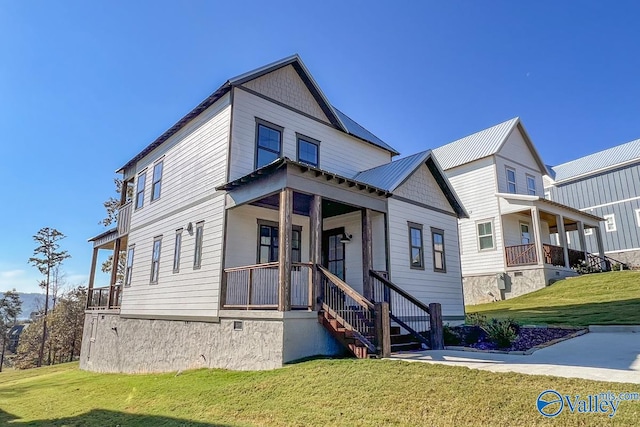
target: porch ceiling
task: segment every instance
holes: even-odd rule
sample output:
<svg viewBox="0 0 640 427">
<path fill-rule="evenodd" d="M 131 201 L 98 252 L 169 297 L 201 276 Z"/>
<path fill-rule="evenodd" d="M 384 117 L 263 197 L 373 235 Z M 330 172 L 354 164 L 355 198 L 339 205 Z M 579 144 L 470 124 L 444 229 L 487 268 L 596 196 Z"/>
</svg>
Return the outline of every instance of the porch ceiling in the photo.
<svg viewBox="0 0 640 427">
<path fill-rule="evenodd" d="M 359 208 L 348 204 L 325 199 L 322 199 L 322 214 L 323 218 L 328 218 L 360 210 Z M 306 194 L 294 192 L 293 199 L 293 213 L 299 215 L 310 216 L 310 208 L 313 196 Z M 251 205 L 277 210 L 279 207 L 279 194 L 273 194 L 251 203 Z"/>
<path fill-rule="evenodd" d="M 555 216 L 561 214 L 564 218 L 565 226 L 570 231 L 572 226 L 577 227 L 577 221 L 583 222 L 585 226 L 592 227 L 598 227 L 603 218 L 579 210 L 559 203 L 536 196 L 516 194 L 496 193 L 499 201 L 501 212 L 503 214 L 521 213 L 529 211 L 533 206 L 539 209 L 541 218 L 546 220 L 551 224 L 557 227 Z"/>
</svg>

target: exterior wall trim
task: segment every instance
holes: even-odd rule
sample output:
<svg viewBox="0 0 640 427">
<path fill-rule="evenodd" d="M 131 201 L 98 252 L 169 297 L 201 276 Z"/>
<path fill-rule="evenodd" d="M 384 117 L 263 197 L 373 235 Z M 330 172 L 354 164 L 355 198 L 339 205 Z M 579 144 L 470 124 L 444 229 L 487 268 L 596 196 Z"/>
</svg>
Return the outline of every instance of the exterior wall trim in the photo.
<svg viewBox="0 0 640 427">
<path fill-rule="evenodd" d="M 442 209 L 438 208 L 419 202 L 408 199 L 404 197 L 393 195 L 391 197 L 399 201 L 417 206 L 427 209 L 432 210 L 436 212 L 455 217 L 457 218 L 458 217 L 456 213 L 447 211 Z"/>
</svg>

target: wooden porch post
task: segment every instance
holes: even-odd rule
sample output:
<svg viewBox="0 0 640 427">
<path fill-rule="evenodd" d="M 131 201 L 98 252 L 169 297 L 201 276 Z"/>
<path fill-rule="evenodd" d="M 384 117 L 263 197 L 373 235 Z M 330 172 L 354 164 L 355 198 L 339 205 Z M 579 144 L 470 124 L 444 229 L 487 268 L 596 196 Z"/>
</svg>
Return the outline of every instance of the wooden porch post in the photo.
<svg viewBox="0 0 640 427">
<path fill-rule="evenodd" d="M 585 261 L 586 260 L 588 260 L 588 254 L 586 245 L 586 241 L 584 231 L 584 225 L 582 221 L 577 221 L 578 235 L 578 237 L 580 245 L 580 249 L 583 253 Z"/>
<path fill-rule="evenodd" d="M 442 314 L 441 303 L 429 303 L 430 329 L 430 334 L 431 350 L 444 350 L 444 335 Z"/>
<path fill-rule="evenodd" d="M 322 197 L 316 194 L 312 198 L 310 209 L 310 261 L 312 264 L 312 282 L 310 285 L 310 290 L 312 293 L 312 300 L 314 309 L 319 311 L 320 307 L 318 297 L 322 298 L 321 292 L 322 292 L 320 276 L 317 266 L 321 264 L 322 221 Z"/>
<path fill-rule="evenodd" d="M 114 245 L 114 249 L 112 263 L 112 268 L 111 272 L 107 307 L 111 308 L 113 301 L 113 295 L 117 278 L 121 245 L 121 238 L 116 238 Z"/>
<path fill-rule="evenodd" d="M 373 267 L 372 235 L 372 216 L 371 209 L 362 209 L 361 213 L 362 231 L 362 254 L 363 276 L 363 289 L 364 297 L 371 301 L 373 295 L 372 282 L 370 276 L 370 271 Z"/>
<path fill-rule="evenodd" d="M 279 216 L 279 245 L 278 262 L 279 294 L 278 311 L 289 311 L 291 308 L 291 272 L 292 262 L 291 258 L 292 236 L 292 221 L 293 199 L 293 193 L 291 189 L 285 188 L 280 193 Z"/>
<path fill-rule="evenodd" d="M 569 257 L 568 246 L 566 236 L 566 231 L 564 225 L 564 217 L 561 215 L 557 215 L 556 218 L 559 242 L 563 249 L 564 263 L 565 268 L 570 268 L 570 262 Z"/>
<path fill-rule="evenodd" d="M 390 323 L 389 306 L 388 302 L 377 302 L 375 305 L 376 325 L 376 329 L 379 353 L 380 357 L 387 358 L 391 356 Z"/>
<path fill-rule="evenodd" d="M 92 291 L 94 286 L 95 276 L 95 272 L 97 264 L 98 253 L 99 249 L 96 247 L 94 247 L 93 252 L 90 273 L 89 280 L 87 297 L 86 308 L 89 308 L 92 297 Z"/>
<path fill-rule="evenodd" d="M 534 235 L 536 250 L 538 256 L 537 261 L 538 266 L 544 266 L 545 258 L 541 236 L 541 228 L 540 221 L 539 212 L 537 207 L 532 207 L 531 210 L 532 223 L 534 230 Z"/>
</svg>

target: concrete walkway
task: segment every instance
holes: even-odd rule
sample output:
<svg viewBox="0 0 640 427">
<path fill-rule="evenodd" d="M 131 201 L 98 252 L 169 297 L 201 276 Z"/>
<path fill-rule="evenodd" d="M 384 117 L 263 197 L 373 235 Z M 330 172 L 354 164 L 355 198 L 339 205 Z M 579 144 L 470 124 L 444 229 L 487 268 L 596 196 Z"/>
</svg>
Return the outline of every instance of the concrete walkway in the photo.
<svg viewBox="0 0 640 427">
<path fill-rule="evenodd" d="M 516 372 L 526 374 L 547 375 L 615 382 L 640 384 L 640 332 L 591 332 L 584 335 L 570 339 L 537 351 L 530 355 L 517 355 L 446 350 L 399 353 L 393 353 L 391 359 L 418 362 L 443 364 L 497 372 Z"/>
</svg>

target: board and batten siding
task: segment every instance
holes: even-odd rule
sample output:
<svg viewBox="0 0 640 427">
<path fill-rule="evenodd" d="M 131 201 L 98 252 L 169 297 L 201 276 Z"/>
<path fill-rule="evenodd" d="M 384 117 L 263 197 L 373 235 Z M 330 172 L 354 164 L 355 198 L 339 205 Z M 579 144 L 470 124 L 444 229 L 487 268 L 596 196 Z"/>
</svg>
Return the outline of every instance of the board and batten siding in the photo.
<svg viewBox="0 0 640 427">
<path fill-rule="evenodd" d="M 236 88 L 234 94 L 231 154 L 230 165 L 230 179 L 235 179 L 250 173 L 255 169 L 256 143 L 256 117 L 284 128 L 282 137 L 283 147 L 282 155 L 297 161 L 297 149 L 296 132 L 320 141 L 319 150 L 320 168 L 347 177 L 352 177 L 358 172 L 387 163 L 391 160 L 391 154 L 385 150 L 346 134 L 332 127 L 240 89 Z"/>
<path fill-rule="evenodd" d="M 390 277 L 392 282 L 426 304 L 435 302 L 442 303 L 443 316 L 464 316 L 464 308 L 460 262 L 457 217 L 395 199 L 391 197 L 388 201 L 389 250 L 390 254 L 391 273 Z M 423 228 L 424 269 L 411 269 L 410 264 L 409 235 L 408 226 L 409 222 L 421 224 Z M 446 273 L 434 272 L 431 226 L 444 231 L 444 237 Z"/>
<path fill-rule="evenodd" d="M 503 250 L 502 227 L 499 212 L 498 200 L 496 196 L 496 176 L 494 160 L 491 156 L 444 171 L 470 217 L 459 219 L 459 226 L 461 249 L 462 272 L 464 276 L 479 274 L 486 274 L 504 271 L 505 264 Z M 477 223 L 492 221 L 494 233 L 494 249 L 480 251 L 478 242 Z"/>
<path fill-rule="evenodd" d="M 231 106 L 228 94 L 206 110 L 167 141 L 137 163 L 136 172 L 146 170 L 145 200 L 142 208 L 133 211 L 128 242 L 135 247 L 131 287 L 124 287 L 121 311 L 121 316 L 166 316 L 174 318 L 216 318 L 218 311 L 224 216 L 224 192 L 216 192 L 215 187 L 225 182 Z M 150 285 L 153 239 L 161 235 L 162 240 L 158 282 Z M 163 159 L 163 172 L 160 198 L 152 202 L 151 198 L 153 175 L 153 166 L 158 159 Z M 204 221 L 201 268 L 194 268 L 195 234 L 196 223 Z M 175 235 L 178 228 L 183 228 L 180 271 L 173 274 L 173 263 Z M 186 228 L 190 222 L 193 226 L 193 232 L 189 233 Z"/>
<path fill-rule="evenodd" d="M 640 164 L 636 164 L 603 173 L 564 183 L 556 184 L 545 189 L 550 192 L 550 199 L 601 217 L 611 214 L 615 215 L 616 231 L 607 232 L 604 223 L 600 223 L 605 252 L 613 252 L 633 250 L 640 250 L 640 227 L 635 211 L 640 208 Z M 596 235 L 586 235 L 587 251 L 597 253 Z M 577 231 L 569 232 L 572 248 L 578 248 L 578 240 Z"/>
</svg>

